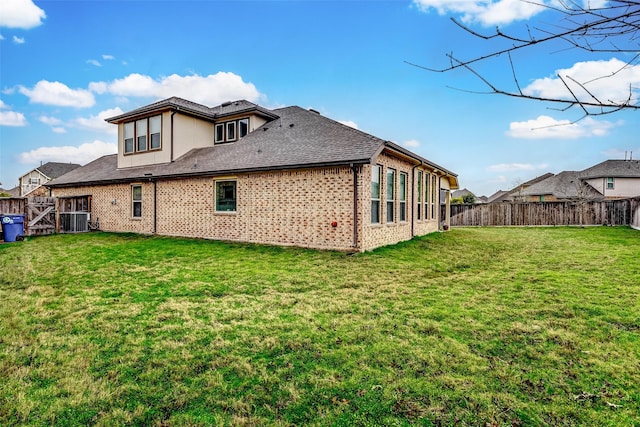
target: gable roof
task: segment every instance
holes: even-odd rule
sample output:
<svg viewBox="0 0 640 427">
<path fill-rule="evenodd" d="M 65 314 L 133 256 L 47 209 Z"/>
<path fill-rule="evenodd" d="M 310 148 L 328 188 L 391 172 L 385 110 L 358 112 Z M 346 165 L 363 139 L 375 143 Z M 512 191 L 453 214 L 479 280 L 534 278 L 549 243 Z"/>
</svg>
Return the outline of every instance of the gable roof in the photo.
<svg viewBox="0 0 640 427">
<path fill-rule="evenodd" d="M 640 178 L 640 160 L 607 160 L 598 164 L 586 169 L 581 172 L 581 177 L 584 179 L 588 179 L 608 177 L 620 178 L 625 177 Z"/>
<path fill-rule="evenodd" d="M 215 145 L 211 147 L 193 149 L 181 157 L 170 163 L 122 169 L 117 169 L 117 155 L 105 156 L 92 162 L 85 166 L 47 184 L 52 187 L 147 179 L 151 177 L 180 177 L 210 174 L 215 175 L 270 170 L 370 163 L 384 148 L 412 157 L 417 164 L 421 162 L 442 171 L 457 183 L 457 175 L 401 147 L 340 123 L 314 112 L 294 106 L 274 110 L 270 113 L 277 118 L 265 124 L 234 143 Z M 237 104 L 223 106 L 221 113 L 238 112 L 237 108 L 253 107 L 242 101 Z"/>
<path fill-rule="evenodd" d="M 51 179 L 57 178 L 75 169 L 80 167 L 82 165 L 72 163 L 48 162 L 34 169 L 38 171 L 42 174 Z"/>
</svg>

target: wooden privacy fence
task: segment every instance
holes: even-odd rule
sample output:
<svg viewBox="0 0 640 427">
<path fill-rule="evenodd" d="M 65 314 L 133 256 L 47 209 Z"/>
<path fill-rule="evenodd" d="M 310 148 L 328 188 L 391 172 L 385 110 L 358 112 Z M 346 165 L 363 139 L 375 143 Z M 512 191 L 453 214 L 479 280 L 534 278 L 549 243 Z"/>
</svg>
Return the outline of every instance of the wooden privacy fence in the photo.
<svg viewBox="0 0 640 427">
<path fill-rule="evenodd" d="M 451 205 L 451 226 L 525 226 L 548 225 L 631 225 L 640 226 L 640 224 L 635 224 L 640 216 L 640 198 L 618 200 L 570 202 L 548 202 L 473 204 Z"/>
<path fill-rule="evenodd" d="M 56 199 L 48 197 L 34 197 L 32 198 L 0 198 L 0 214 L 25 215 L 24 221 L 25 235 L 31 236 L 53 234 L 56 230 Z"/>
</svg>

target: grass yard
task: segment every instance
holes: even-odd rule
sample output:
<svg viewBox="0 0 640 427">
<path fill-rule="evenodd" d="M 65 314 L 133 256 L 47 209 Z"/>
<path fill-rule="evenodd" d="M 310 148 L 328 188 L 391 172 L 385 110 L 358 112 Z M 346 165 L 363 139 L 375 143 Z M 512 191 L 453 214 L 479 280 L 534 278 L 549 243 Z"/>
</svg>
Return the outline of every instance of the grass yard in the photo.
<svg viewBox="0 0 640 427">
<path fill-rule="evenodd" d="M 351 254 L 197 240 L 100 233 L 49 236 L 0 246 L 0 425 L 142 425 L 146 426 L 237 425 L 379 425 L 536 426 L 541 425 L 640 426 L 640 231 L 623 228 L 462 228 L 367 253 Z"/>
</svg>

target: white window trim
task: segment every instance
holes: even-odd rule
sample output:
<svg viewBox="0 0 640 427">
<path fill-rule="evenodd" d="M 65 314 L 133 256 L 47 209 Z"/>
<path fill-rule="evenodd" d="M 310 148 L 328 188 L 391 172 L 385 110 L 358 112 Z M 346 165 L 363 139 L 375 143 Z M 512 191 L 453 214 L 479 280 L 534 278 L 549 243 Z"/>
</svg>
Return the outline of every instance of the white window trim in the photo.
<svg viewBox="0 0 640 427">
<path fill-rule="evenodd" d="M 236 215 L 238 211 L 238 189 L 237 178 L 234 177 L 230 178 L 223 177 L 225 178 L 219 178 L 214 180 L 214 186 L 213 184 L 214 194 L 214 213 L 224 215 Z M 235 182 L 235 204 L 236 202 L 235 210 L 231 211 L 217 210 L 217 187 L 218 183 L 222 183 L 223 182 Z"/>
<path fill-rule="evenodd" d="M 143 212 L 142 207 L 143 209 L 143 202 L 142 185 L 140 184 L 132 184 L 131 187 L 131 215 L 132 219 L 136 219 L 137 220 L 142 219 Z M 140 199 L 138 200 L 134 199 L 134 188 L 136 188 L 137 187 L 141 188 L 140 189 Z M 140 216 L 135 216 L 135 203 L 140 203 Z"/>
</svg>

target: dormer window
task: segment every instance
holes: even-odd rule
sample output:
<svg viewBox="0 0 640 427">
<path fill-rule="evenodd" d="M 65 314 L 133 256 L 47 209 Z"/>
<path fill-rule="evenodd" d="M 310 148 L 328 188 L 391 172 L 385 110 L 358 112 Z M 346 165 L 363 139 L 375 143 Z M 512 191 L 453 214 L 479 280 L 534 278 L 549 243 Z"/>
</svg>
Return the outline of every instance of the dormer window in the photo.
<svg viewBox="0 0 640 427">
<path fill-rule="evenodd" d="M 243 119 L 236 120 L 215 124 L 215 143 L 218 144 L 232 142 L 247 135 L 249 132 L 249 121 L 248 117 Z"/>
<path fill-rule="evenodd" d="M 123 150 L 124 154 L 131 154 L 144 152 L 161 149 L 161 115 L 151 117 L 137 120 L 133 122 L 128 122 L 123 124 Z"/>
</svg>

